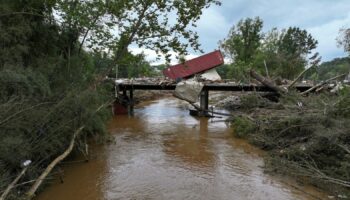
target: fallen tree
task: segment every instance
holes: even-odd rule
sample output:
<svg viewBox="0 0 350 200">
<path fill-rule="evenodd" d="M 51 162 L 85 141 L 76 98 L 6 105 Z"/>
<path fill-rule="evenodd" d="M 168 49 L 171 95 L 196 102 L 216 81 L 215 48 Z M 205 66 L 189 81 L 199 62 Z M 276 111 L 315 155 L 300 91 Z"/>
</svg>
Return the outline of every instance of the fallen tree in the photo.
<svg viewBox="0 0 350 200">
<path fill-rule="evenodd" d="M 254 78 L 261 83 L 267 87 L 278 93 L 283 94 L 288 92 L 287 88 L 279 87 L 277 86 L 269 79 L 260 75 L 253 70 L 250 70 L 250 76 Z"/>
<path fill-rule="evenodd" d="M 256 103 L 259 107 L 243 110 L 244 107 L 251 107 L 250 102 L 243 99 L 241 108 L 235 111 L 243 112 L 247 115 L 252 117 L 254 121 L 248 119 L 243 116 L 233 118 L 234 135 L 247 139 L 253 144 L 267 151 L 268 155 L 265 159 L 265 169 L 270 172 L 283 174 L 293 176 L 304 182 L 310 183 L 336 195 L 345 196 L 350 196 L 350 94 L 350 90 L 347 86 L 333 95 L 326 90 L 317 94 L 311 94 L 311 92 L 331 82 L 344 76 L 345 74 L 336 76 L 318 84 L 306 91 L 302 93 L 291 90 L 287 92 L 277 87 L 273 82 L 266 78 L 252 73 L 254 78 L 256 76 L 258 81 L 274 90 L 280 94 L 278 103 L 272 102 Z M 260 94 L 252 93 L 250 99 Z M 253 98 L 257 101 L 262 101 L 262 98 Z"/>
<path fill-rule="evenodd" d="M 55 166 L 66 158 L 72 151 L 74 147 L 74 144 L 76 139 L 83 130 L 85 127 L 85 125 L 79 127 L 73 134 L 72 138 L 68 147 L 64 152 L 53 160 L 46 168 L 41 174 L 31 187 L 26 194 L 26 195 L 28 199 L 32 199 L 34 197 L 35 193 L 39 187 Z M 113 102 L 107 102 L 107 103 L 100 105 L 95 111 L 96 114 L 98 112 L 107 105 L 109 105 Z"/>
<path fill-rule="evenodd" d="M 51 162 L 38 178 L 31 187 L 26 194 L 26 195 L 28 199 L 32 199 L 34 197 L 35 193 L 43 181 L 57 164 L 63 160 L 70 154 L 73 149 L 76 137 L 80 134 L 85 127 L 86 126 L 81 126 L 80 128 L 75 131 L 73 135 L 70 143 L 67 149 L 60 155 Z"/>
</svg>

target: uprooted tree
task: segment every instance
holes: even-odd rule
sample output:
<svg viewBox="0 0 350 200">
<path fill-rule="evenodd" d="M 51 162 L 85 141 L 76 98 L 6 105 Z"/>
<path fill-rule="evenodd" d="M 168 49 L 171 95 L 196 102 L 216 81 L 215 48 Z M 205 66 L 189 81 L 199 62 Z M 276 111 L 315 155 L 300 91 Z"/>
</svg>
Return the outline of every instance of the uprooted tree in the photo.
<svg viewBox="0 0 350 200">
<path fill-rule="evenodd" d="M 244 115 L 233 117 L 233 124 L 234 134 L 238 137 L 244 137 L 257 146 L 267 151 L 269 156 L 266 157 L 266 170 L 290 175 L 322 188 L 331 193 L 342 197 L 350 194 L 349 158 L 350 154 L 349 132 L 350 128 L 349 124 L 350 104 L 349 100 L 350 94 L 350 87 L 345 85 L 334 94 L 325 89 L 317 94 L 310 93 L 317 91 L 325 85 L 337 80 L 343 80 L 347 73 L 338 75 L 321 82 L 308 90 L 301 93 L 294 90 L 292 85 L 295 81 L 285 88 L 275 85 L 273 81 L 251 70 L 249 75 L 279 94 L 279 102 L 272 102 L 255 93 L 246 95 L 241 98 L 241 105 L 238 113 L 244 112 Z"/>
</svg>

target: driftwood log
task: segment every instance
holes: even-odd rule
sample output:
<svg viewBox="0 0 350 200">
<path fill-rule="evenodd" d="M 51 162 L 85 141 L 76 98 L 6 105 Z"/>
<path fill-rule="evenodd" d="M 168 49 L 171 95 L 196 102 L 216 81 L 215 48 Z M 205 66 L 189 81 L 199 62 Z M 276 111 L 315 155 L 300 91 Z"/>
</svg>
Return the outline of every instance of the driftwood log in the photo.
<svg viewBox="0 0 350 200">
<path fill-rule="evenodd" d="M 308 71 L 317 65 L 314 65 L 302 71 L 288 87 L 288 89 L 294 86 L 299 79 Z"/>
<path fill-rule="evenodd" d="M 48 166 L 35 182 L 31 188 L 30 188 L 26 194 L 28 199 L 32 199 L 34 197 L 35 193 L 41 184 L 42 182 L 46 177 L 58 163 L 65 159 L 71 152 L 73 149 L 75 141 L 75 139 L 81 132 L 85 127 L 86 126 L 81 126 L 80 128 L 76 130 L 67 149 L 59 156 L 51 162 Z"/>
<path fill-rule="evenodd" d="M 305 95 L 313 91 L 318 88 L 319 88 L 328 83 L 339 78 L 343 77 L 347 75 L 346 73 L 339 75 L 329 79 L 320 83 L 305 91 L 300 94 Z"/>
<path fill-rule="evenodd" d="M 23 175 L 24 175 L 28 168 L 28 166 L 24 167 L 18 176 L 12 181 L 10 185 L 8 185 L 8 186 L 3 193 L 0 198 L 0 200 L 5 200 L 7 196 L 12 189 L 13 188 L 14 188 L 17 183 Z"/>
<path fill-rule="evenodd" d="M 67 149 L 59 156 L 54 159 L 47 167 L 38 178 L 34 183 L 32 187 L 30 188 L 26 194 L 26 195 L 28 199 L 32 199 L 34 197 L 35 193 L 44 180 L 49 174 L 55 166 L 63 160 L 70 154 L 74 147 L 76 137 L 79 136 L 79 135 L 85 127 L 84 125 L 83 125 L 75 131 L 73 135 L 69 145 Z M 99 111 L 107 105 L 109 105 L 113 102 L 112 101 L 101 105 L 95 110 L 95 113 L 99 112 Z"/>
<path fill-rule="evenodd" d="M 250 72 L 250 76 L 254 78 L 261 83 L 267 87 L 273 90 L 278 93 L 283 94 L 287 93 L 289 91 L 285 88 L 279 87 L 274 84 L 271 80 L 260 75 L 253 70 L 251 68 Z"/>
</svg>

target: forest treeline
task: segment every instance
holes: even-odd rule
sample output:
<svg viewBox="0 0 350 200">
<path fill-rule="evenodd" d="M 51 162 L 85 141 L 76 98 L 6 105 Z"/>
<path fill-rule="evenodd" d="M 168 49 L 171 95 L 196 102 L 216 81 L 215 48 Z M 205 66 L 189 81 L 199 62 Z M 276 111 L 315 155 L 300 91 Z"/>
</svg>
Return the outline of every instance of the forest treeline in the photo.
<svg viewBox="0 0 350 200">
<path fill-rule="evenodd" d="M 324 62 L 323 62 L 319 65 L 313 69 L 312 69 L 304 75 L 304 80 L 309 80 L 317 82 L 324 80 L 326 80 L 340 74 L 348 73 L 350 70 L 350 58 L 348 57 L 344 57 L 342 58 L 336 58 L 330 61 Z M 235 79 L 238 81 L 246 81 L 245 77 L 239 76 L 241 75 L 230 74 L 234 69 L 232 68 L 234 68 L 233 64 L 225 64 L 217 68 L 217 70 L 221 77 L 225 79 Z M 282 77 L 278 75 L 280 74 L 275 74 L 276 76 L 274 77 Z M 262 64 L 262 67 L 264 67 L 264 64 Z M 266 72 L 262 72 L 263 75 Z"/>
<path fill-rule="evenodd" d="M 220 48 L 223 52 L 230 62 L 218 68 L 219 74 L 226 79 L 234 79 L 239 82 L 249 82 L 248 69 L 253 69 L 263 75 L 275 78 L 279 77 L 292 80 L 306 68 L 312 67 L 304 76 L 304 79 L 319 81 L 335 76 L 336 74 L 349 72 L 349 58 L 338 58 L 329 62 L 321 63 L 322 58 L 316 50 L 318 42 L 310 33 L 298 27 L 289 27 L 281 30 L 274 28 L 266 32 L 263 31 L 263 21 L 260 17 L 242 19 L 235 25 L 230 30 L 226 38 L 219 42 Z M 340 32 L 338 40 L 338 45 L 344 47 L 345 52 L 349 52 L 349 30 L 344 28 Z"/>
</svg>

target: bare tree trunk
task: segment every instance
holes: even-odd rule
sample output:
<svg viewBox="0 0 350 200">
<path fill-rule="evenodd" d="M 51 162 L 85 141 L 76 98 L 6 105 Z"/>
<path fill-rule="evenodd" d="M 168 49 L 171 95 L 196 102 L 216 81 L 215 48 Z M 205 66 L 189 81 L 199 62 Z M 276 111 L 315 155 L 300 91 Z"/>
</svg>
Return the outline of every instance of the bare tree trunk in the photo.
<svg viewBox="0 0 350 200">
<path fill-rule="evenodd" d="M 297 81 L 308 71 L 316 65 L 314 65 L 302 71 L 298 76 L 288 87 L 288 89 L 294 86 Z"/>
<path fill-rule="evenodd" d="M 266 75 L 270 80 L 270 77 L 267 65 L 265 60 L 264 59 L 264 63 Z"/>
<path fill-rule="evenodd" d="M 261 83 L 267 87 L 281 94 L 284 94 L 288 92 L 288 91 L 286 88 L 282 88 L 277 86 L 270 80 L 258 74 L 253 70 L 250 70 L 250 76 L 254 78 Z"/>
<path fill-rule="evenodd" d="M 75 131 L 75 133 L 74 133 L 69 146 L 68 147 L 62 154 L 52 161 L 44 171 L 35 182 L 31 188 L 30 188 L 26 194 L 28 199 L 32 199 L 34 197 L 35 193 L 42 182 L 45 178 L 52 170 L 56 165 L 68 156 L 73 149 L 75 141 L 75 139 L 85 127 L 86 126 L 81 126 L 80 128 Z"/>
<path fill-rule="evenodd" d="M 35 182 L 31 188 L 30 188 L 26 194 L 28 199 L 32 199 L 34 197 L 35 193 L 42 182 L 46 177 L 52 170 L 55 166 L 63 160 L 70 154 L 73 149 L 75 141 L 75 139 L 81 132 L 85 127 L 84 125 L 83 125 L 75 131 L 72 138 L 70 143 L 68 147 L 62 154 L 52 161 L 44 171 Z M 95 111 L 95 113 L 99 112 L 99 111 L 107 105 L 108 105 L 113 102 L 107 102 L 98 107 Z"/>
<path fill-rule="evenodd" d="M 17 177 L 13 180 L 11 184 L 9 185 L 8 186 L 1 196 L 0 199 L 1 200 L 5 200 L 7 195 L 8 195 L 11 190 L 20 179 L 25 173 L 28 168 L 28 166 L 26 166 Z"/>
</svg>

